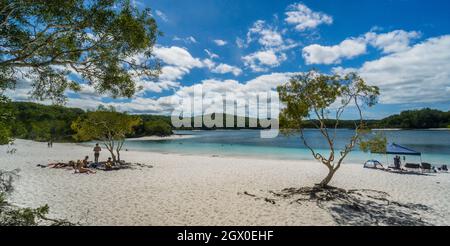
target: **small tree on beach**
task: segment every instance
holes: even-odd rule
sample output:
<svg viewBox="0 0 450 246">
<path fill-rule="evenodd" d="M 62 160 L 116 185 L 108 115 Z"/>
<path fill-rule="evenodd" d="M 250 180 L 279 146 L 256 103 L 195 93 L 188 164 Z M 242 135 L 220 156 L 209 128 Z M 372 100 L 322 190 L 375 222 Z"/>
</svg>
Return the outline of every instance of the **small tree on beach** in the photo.
<svg viewBox="0 0 450 246">
<path fill-rule="evenodd" d="M 120 152 L 122 149 L 126 136 L 133 133 L 135 127 L 141 124 L 141 119 L 135 116 L 131 116 L 124 113 L 117 112 L 112 109 L 110 110 L 100 109 L 94 112 L 89 112 L 84 116 L 79 118 L 73 122 L 71 127 L 76 133 L 73 137 L 78 141 L 87 141 L 94 140 L 101 141 L 108 151 L 109 151 L 114 162 L 120 161 Z"/>
<path fill-rule="evenodd" d="M 376 104 L 379 93 L 378 87 L 367 85 L 363 79 L 355 73 L 350 73 L 344 76 L 336 75 L 327 75 L 321 74 L 315 71 L 310 72 L 293 76 L 288 83 L 278 87 L 281 102 L 287 106 L 280 112 L 280 124 L 285 132 L 294 131 L 299 131 L 302 140 L 304 144 L 311 152 L 314 158 L 319 161 L 328 168 L 328 174 L 318 185 L 323 188 L 328 186 L 334 175 L 350 152 L 354 149 L 365 127 L 362 110 L 366 106 L 370 107 Z M 358 119 L 355 123 L 354 134 L 343 149 L 338 150 L 335 144 L 337 128 L 339 128 L 340 120 L 345 110 L 350 107 L 356 108 Z M 330 153 L 326 154 L 317 152 L 310 144 L 305 135 L 304 126 L 307 122 L 311 123 L 319 130 L 322 137 L 326 140 Z"/>
</svg>

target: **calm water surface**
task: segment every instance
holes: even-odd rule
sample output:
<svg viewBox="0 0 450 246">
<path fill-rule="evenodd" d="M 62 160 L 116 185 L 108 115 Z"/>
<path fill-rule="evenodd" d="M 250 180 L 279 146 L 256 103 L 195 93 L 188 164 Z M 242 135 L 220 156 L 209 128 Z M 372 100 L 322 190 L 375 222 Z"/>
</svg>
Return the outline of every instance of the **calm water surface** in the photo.
<svg viewBox="0 0 450 246">
<path fill-rule="evenodd" d="M 218 130 L 216 131 L 176 131 L 176 134 L 192 135 L 192 138 L 188 138 L 173 140 L 161 140 L 157 141 L 145 140 L 131 140 L 126 142 L 125 147 L 131 150 L 160 152 L 167 153 L 192 154 L 249 157 L 268 158 L 273 159 L 306 160 L 312 160 L 311 152 L 304 146 L 298 134 L 287 136 L 280 134 L 277 138 L 269 139 L 261 139 L 259 130 Z M 389 142 L 394 142 L 421 152 L 423 161 L 429 162 L 435 164 L 450 164 L 450 131 L 409 130 L 405 131 L 383 131 Z M 385 163 L 387 159 L 392 162 L 392 156 L 382 156 L 374 154 L 364 153 L 357 149 L 349 155 L 347 161 L 353 163 L 361 163 L 369 159 L 377 159 Z M 306 130 L 306 137 L 312 147 L 324 154 L 328 153 L 326 143 L 318 130 Z M 345 145 L 353 134 L 352 130 L 341 129 L 337 131 L 335 143 L 340 149 Z M 420 157 L 406 157 L 407 162 L 420 162 Z"/>
</svg>

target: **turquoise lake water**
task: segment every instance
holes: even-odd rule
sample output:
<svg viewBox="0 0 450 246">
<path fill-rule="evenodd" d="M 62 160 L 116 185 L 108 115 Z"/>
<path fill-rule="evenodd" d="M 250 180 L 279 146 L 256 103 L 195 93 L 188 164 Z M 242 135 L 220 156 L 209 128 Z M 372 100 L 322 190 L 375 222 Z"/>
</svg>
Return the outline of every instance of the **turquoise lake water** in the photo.
<svg viewBox="0 0 450 246">
<path fill-rule="evenodd" d="M 280 134 L 277 138 L 269 139 L 261 139 L 259 130 L 217 130 L 215 131 L 176 131 L 176 134 L 192 135 L 192 137 L 183 139 L 151 141 L 152 140 L 131 140 L 126 142 L 124 147 L 130 150 L 147 151 L 166 153 L 191 154 L 248 157 L 252 157 L 287 160 L 312 160 L 311 152 L 303 145 L 299 135 L 295 135 L 285 136 Z M 418 151 L 422 152 L 422 160 L 436 165 L 446 164 L 450 164 L 450 131 L 414 130 L 409 130 L 399 131 L 394 130 L 390 131 L 383 131 L 389 142 L 393 142 Z M 392 156 L 384 156 L 360 152 L 357 146 L 354 151 L 347 157 L 347 163 L 362 163 L 369 159 L 376 159 L 384 163 L 388 161 L 392 163 Z M 305 135 L 311 146 L 317 151 L 324 154 L 328 153 L 326 143 L 318 130 L 305 130 Z M 336 146 L 342 148 L 348 141 L 354 132 L 351 130 L 341 129 L 337 131 L 336 140 Z M 406 162 L 419 163 L 421 158 L 413 156 L 406 156 Z"/>
</svg>

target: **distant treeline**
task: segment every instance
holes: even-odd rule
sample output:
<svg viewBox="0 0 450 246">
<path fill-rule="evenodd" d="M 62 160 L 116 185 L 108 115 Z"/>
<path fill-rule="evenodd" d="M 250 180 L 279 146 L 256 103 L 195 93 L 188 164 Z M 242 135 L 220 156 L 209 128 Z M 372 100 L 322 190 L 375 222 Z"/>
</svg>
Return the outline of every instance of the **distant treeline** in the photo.
<svg viewBox="0 0 450 246">
<path fill-rule="evenodd" d="M 371 129 L 378 128 L 389 128 L 412 129 L 448 128 L 450 128 L 450 111 L 447 112 L 426 108 L 425 109 L 404 111 L 399 114 L 390 116 L 380 120 L 365 120 L 365 124 Z M 248 118 L 250 117 L 240 117 L 234 116 L 234 120 L 235 124 L 233 128 L 237 129 L 248 128 L 250 120 L 257 121 L 258 128 L 262 128 L 260 124 L 259 120 Z M 340 120 L 338 127 L 341 128 L 353 129 L 355 126 L 355 120 Z M 305 121 L 302 127 L 309 128 L 315 128 L 319 122 L 310 121 Z M 325 122 L 328 127 L 334 127 L 336 121 L 332 119 Z M 212 129 L 203 125 L 202 127 L 184 127 L 183 129 Z M 245 122 L 245 127 L 237 127 L 236 121 L 239 119 Z M 223 126 L 226 126 L 226 115 L 222 115 L 223 119 Z M 194 117 L 190 120 L 192 126 L 194 126 Z M 210 117 L 214 118 L 214 114 Z"/>
<path fill-rule="evenodd" d="M 71 127 L 72 122 L 84 115 L 87 112 L 78 108 L 70 108 L 62 106 L 50 105 L 45 105 L 28 102 L 11 102 L 10 105 L 13 109 L 15 117 L 14 125 L 12 128 L 14 137 L 18 138 L 29 139 L 40 141 L 47 141 L 51 139 L 55 141 L 72 141 L 72 136 L 74 133 Z M 380 120 L 367 120 L 366 123 L 369 128 L 391 128 L 414 129 L 439 128 L 450 128 L 450 111 L 446 112 L 425 108 L 427 109 L 405 111 L 397 115 L 393 115 Z M 152 135 L 157 135 L 162 136 L 171 135 L 174 128 L 171 123 L 171 119 L 169 116 L 149 115 L 138 115 L 142 120 L 142 122 L 129 137 L 136 137 Z M 248 117 L 242 117 L 233 116 L 235 125 L 232 129 L 239 129 L 248 128 L 251 122 L 256 120 Z M 354 128 L 355 122 L 351 120 L 341 120 L 339 124 L 339 128 Z M 185 127 L 177 129 L 199 129 L 212 130 L 204 125 L 202 127 Z M 306 122 L 304 128 L 314 128 L 315 122 Z M 245 121 L 245 127 L 238 127 L 236 123 L 239 120 Z M 334 119 L 327 122 L 328 127 L 333 127 L 335 123 Z M 226 126 L 226 115 L 222 115 L 223 119 L 223 126 Z M 190 118 L 191 124 L 194 126 L 194 118 Z M 257 121 L 259 128 L 262 128 L 259 121 Z M 210 118 L 215 119 L 214 113 Z"/>
<path fill-rule="evenodd" d="M 70 108 L 62 106 L 52 105 L 45 105 L 28 102 L 11 102 L 10 105 L 12 107 L 14 118 L 14 124 L 12 128 L 14 138 L 29 139 L 39 141 L 73 141 L 72 136 L 75 134 L 71 127 L 72 123 L 87 112 L 78 108 Z M 128 137 L 138 137 L 150 135 L 166 136 L 173 134 L 169 117 L 150 115 L 138 115 L 142 120 L 141 124 L 137 126 L 134 133 Z"/>
<path fill-rule="evenodd" d="M 444 112 L 437 110 L 426 108 L 419 110 L 412 110 L 404 111 L 399 114 L 390 116 L 381 120 L 376 123 L 376 127 L 383 128 L 390 128 L 413 129 L 417 129 L 440 128 L 450 128 L 450 111 Z"/>
<path fill-rule="evenodd" d="M 209 127 L 204 124 L 201 127 L 195 126 L 195 117 L 185 121 L 190 122 L 191 127 L 182 127 L 177 129 L 184 130 L 204 130 L 225 129 L 223 128 L 230 129 L 246 129 L 250 128 L 255 129 L 259 129 L 270 128 L 268 127 L 264 127 L 264 124 L 258 119 L 247 117 L 234 116 L 230 115 L 223 114 L 219 114 L 217 117 L 222 117 L 222 127 Z M 340 120 L 338 127 L 341 128 L 355 128 L 355 121 L 351 120 Z M 303 125 L 306 128 L 314 128 L 320 123 L 312 121 L 305 121 Z M 334 127 L 336 120 L 328 120 L 326 123 L 328 127 Z M 366 123 L 368 125 L 374 126 L 377 121 L 373 120 L 367 120 Z M 216 113 L 208 116 L 208 118 L 216 119 Z M 230 117 L 230 123 L 228 123 L 229 127 L 225 127 L 227 126 L 227 117 Z M 238 121 L 242 122 L 244 126 L 238 126 Z"/>
</svg>

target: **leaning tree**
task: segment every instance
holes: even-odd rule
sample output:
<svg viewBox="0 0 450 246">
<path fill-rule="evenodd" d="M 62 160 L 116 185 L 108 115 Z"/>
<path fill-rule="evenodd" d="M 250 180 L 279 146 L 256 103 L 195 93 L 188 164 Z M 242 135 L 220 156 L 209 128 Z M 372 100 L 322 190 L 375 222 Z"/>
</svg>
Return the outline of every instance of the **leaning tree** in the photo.
<svg viewBox="0 0 450 246">
<path fill-rule="evenodd" d="M 336 172 L 341 166 L 344 160 L 355 147 L 358 143 L 364 129 L 366 128 L 363 116 L 363 111 L 366 106 L 370 107 L 376 104 L 379 93 L 378 87 L 367 85 L 363 79 L 355 73 L 350 73 L 344 76 L 336 75 L 328 75 L 322 74 L 316 71 L 294 75 L 288 83 L 278 87 L 281 102 L 285 104 L 285 108 L 280 112 L 280 124 L 286 132 L 299 131 L 302 140 L 304 144 L 311 152 L 314 158 L 319 161 L 328 168 L 328 175 L 317 185 L 323 188 L 327 187 Z M 350 108 L 357 111 L 358 119 L 354 123 L 354 134 L 343 148 L 339 149 L 336 145 L 336 141 L 337 129 L 340 127 L 341 119 L 345 111 Z M 311 124 L 315 127 L 326 142 L 330 153 L 320 153 L 314 149 L 305 135 L 305 126 Z"/>
</svg>

